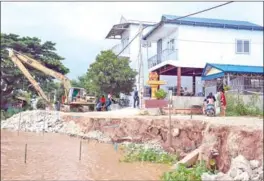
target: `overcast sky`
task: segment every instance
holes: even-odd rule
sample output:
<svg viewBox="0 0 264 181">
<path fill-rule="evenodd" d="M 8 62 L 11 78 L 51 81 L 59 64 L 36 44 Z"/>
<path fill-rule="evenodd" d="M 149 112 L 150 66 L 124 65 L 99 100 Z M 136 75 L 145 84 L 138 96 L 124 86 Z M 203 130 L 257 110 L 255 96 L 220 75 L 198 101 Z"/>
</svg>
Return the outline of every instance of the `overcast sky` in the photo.
<svg viewBox="0 0 264 181">
<path fill-rule="evenodd" d="M 65 58 L 64 63 L 71 71 L 68 75 L 69 78 L 76 78 L 85 73 L 90 63 L 94 61 L 97 54 L 103 49 L 107 49 L 118 43 L 118 40 L 108 40 L 104 38 L 113 25 L 119 23 L 122 14 L 126 19 L 150 21 L 158 22 L 163 14 L 179 15 L 180 16 L 202 10 L 223 3 L 221 2 L 1 2 L 1 33 L 14 33 L 23 36 L 35 36 L 45 41 L 49 40 L 56 43 L 57 52 Z M 195 16 L 202 17 L 249 21 L 263 26 L 263 2 L 236 2 Z"/>
</svg>

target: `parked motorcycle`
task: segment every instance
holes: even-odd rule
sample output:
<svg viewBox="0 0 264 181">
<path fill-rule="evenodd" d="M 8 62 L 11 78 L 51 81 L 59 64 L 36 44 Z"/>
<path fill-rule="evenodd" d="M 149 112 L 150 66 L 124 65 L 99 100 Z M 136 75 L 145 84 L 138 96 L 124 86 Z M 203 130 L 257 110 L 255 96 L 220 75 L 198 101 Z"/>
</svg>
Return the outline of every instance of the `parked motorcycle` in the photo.
<svg viewBox="0 0 264 181">
<path fill-rule="evenodd" d="M 206 106 L 205 113 L 206 115 L 212 117 L 216 115 L 215 112 L 215 105 L 213 104 L 207 104 Z"/>
</svg>

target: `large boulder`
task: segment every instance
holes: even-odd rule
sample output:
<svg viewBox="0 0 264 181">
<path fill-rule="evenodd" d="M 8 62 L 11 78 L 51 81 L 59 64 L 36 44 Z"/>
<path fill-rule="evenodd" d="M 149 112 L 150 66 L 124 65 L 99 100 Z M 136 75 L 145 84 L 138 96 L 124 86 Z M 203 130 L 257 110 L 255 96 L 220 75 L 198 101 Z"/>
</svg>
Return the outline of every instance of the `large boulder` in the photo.
<svg viewBox="0 0 264 181">
<path fill-rule="evenodd" d="M 263 166 L 259 167 L 260 165 L 258 161 L 254 160 L 252 160 L 248 161 L 244 156 L 240 155 L 238 155 L 238 156 L 232 159 L 230 170 L 225 174 L 221 172 L 215 175 L 213 175 L 206 173 L 202 174 L 202 181 L 226 180 L 235 181 L 247 181 L 251 180 L 256 181 L 263 181 Z"/>
</svg>

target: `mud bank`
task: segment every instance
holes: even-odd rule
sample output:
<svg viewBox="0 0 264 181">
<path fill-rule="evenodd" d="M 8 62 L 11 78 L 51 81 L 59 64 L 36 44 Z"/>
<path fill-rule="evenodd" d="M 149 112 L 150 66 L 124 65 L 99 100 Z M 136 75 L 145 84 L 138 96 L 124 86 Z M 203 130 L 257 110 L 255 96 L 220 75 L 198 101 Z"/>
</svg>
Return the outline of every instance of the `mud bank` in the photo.
<svg viewBox="0 0 264 181">
<path fill-rule="evenodd" d="M 163 147 L 166 151 L 173 152 L 177 152 L 182 158 L 199 147 L 201 148 L 202 156 L 205 161 L 209 156 L 212 150 L 216 150 L 219 154 L 216 158 L 218 169 L 225 173 L 229 170 L 232 158 L 240 155 L 244 156 L 247 160 L 258 160 L 262 166 L 263 163 L 263 127 L 254 123 L 245 125 L 237 123 L 229 125 L 227 124 L 221 124 L 217 121 L 205 119 L 201 117 L 191 117 L 173 116 L 171 124 L 172 145 L 170 148 L 169 138 L 170 134 L 168 117 L 156 116 L 143 116 L 129 115 L 128 117 L 116 115 L 107 116 L 107 114 L 98 115 L 88 114 L 68 114 L 61 113 L 57 121 L 58 115 L 54 112 L 47 112 L 32 111 L 21 114 L 20 129 L 31 131 L 40 131 L 44 128 L 46 132 L 56 132 L 82 136 L 88 138 L 98 139 L 107 142 L 130 142 L 139 143 L 154 142 Z M 19 115 L 16 115 L 2 123 L 2 128 L 13 129 L 18 129 L 18 123 Z"/>
<path fill-rule="evenodd" d="M 218 151 L 219 155 L 216 159 L 219 169 L 225 173 L 230 169 L 231 159 L 239 155 L 243 155 L 247 160 L 257 160 L 263 163 L 263 130 L 259 128 L 223 125 L 209 123 L 205 121 L 191 119 L 183 120 L 175 118 L 172 119 L 172 147 L 170 147 L 169 140 L 169 122 L 167 118 L 143 117 L 117 118 L 92 118 L 83 116 L 77 117 L 67 116 L 63 116 L 63 120 L 68 121 L 74 121 L 84 133 L 88 133 L 92 131 L 99 131 L 110 138 L 115 142 L 119 142 L 128 141 L 137 143 L 141 143 L 154 140 L 161 144 L 164 149 L 171 152 L 178 152 L 182 158 L 183 157 L 190 152 L 201 146 L 202 150 L 202 155 L 204 159 L 207 159 L 213 149 Z"/>
</svg>

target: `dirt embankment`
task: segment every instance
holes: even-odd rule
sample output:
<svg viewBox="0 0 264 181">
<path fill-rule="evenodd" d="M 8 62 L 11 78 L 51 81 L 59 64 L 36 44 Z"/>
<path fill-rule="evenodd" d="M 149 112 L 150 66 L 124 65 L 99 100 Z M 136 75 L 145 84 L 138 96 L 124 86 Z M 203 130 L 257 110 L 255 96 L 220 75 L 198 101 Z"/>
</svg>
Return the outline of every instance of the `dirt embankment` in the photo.
<svg viewBox="0 0 264 181">
<path fill-rule="evenodd" d="M 116 113 L 111 115 L 103 114 L 79 114 L 61 113 L 59 117 L 55 112 L 46 112 L 33 111 L 22 113 L 20 126 L 18 126 L 19 115 L 16 115 L 8 120 L 2 122 L 2 128 L 19 129 L 33 131 L 42 131 L 44 126 L 45 131 L 64 133 L 97 139 L 104 141 L 122 142 L 126 141 L 138 143 L 153 141 L 161 145 L 165 150 L 178 153 L 182 157 L 199 147 L 202 149 L 202 158 L 207 160 L 212 150 L 216 150 L 219 154 L 216 159 L 219 170 L 225 173 L 229 170 L 232 158 L 242 154 L 248 160 L 259 160 L 262 166 L 263 160 L 263 129 L 260 125 L 264 123 L 257 118 L 251 118 L 247 121 L 255 120 L 251 124 L 248 122 L 244 124 L 239 123 L 240 119 L 232 121 L 228 125 L 228 118 L 222 122 L 217 118 L 206 118 L 193 116 L 193 118 L 181 116 L 173 116 L 171 124 L 172 145 L 170 148 L 170 139 L 169 122 L 168 117 L 139 116 L 131 115 L 127 116 Z"/>
</svg>

